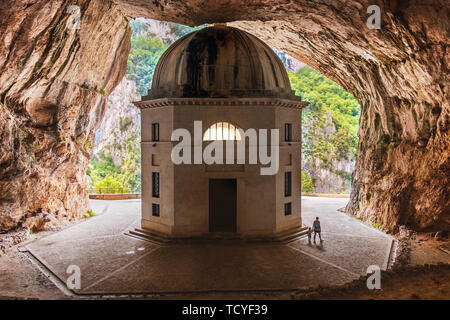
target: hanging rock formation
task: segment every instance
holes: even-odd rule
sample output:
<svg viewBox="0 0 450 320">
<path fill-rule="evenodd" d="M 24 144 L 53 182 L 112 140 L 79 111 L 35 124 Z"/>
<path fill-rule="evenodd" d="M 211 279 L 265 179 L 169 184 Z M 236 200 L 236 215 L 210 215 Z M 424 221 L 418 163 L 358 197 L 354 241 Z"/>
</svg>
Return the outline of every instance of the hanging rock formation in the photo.
<svg viewBox="0 0 450 320">
<path fill-rule="evenodd" d="M 13 6 L 7 1 L 0 1 L 0 213 L 0 229 L 11 229 L 21 221 L 33 228 L 42 229 L 47 221 L 58 219 L 62 221 L 80 217 L 89 209 L 86 185 L 86 170 L 90 159 L 95 130 L 99 126 L 103 116 L 109 92 L 118 84 L 124 75 L 129 47 L 130 30 L 128 23 L 116 6 L 107 1 L 93 0 L 78 1 L 82 15 L 80 29 L 68 28 L 77 24 L 74 16 L 67 12 L 70 1 L 15 1 Z"/>
<path fill-rule="evenodd" d="M 348 211 L 392 231 L 405 224 L 419 230 L 448 230 L 450 225 L 449 179 L 450 175 L 449 150 L 449 35 L 449 6 L 447 0 L 383 1 L 323 0 L 275 1 L 261 0 L 257 1 L 143 0 L 78 0 L 82 15 L 80 30 L 66 30 L 68 1 L 33 1 L 19 0 L 12 6 L 4 1 L 0 3 L 0 108 L 0 228 L 12 228 L 29 212 L 57 210 L 74 216 L 86 210 L 85 171 L 91 152 L 93 133 L 101 120 L 107 95 L 121 79 L 125 70 L 130 35 L 126 19 L 139 16 L 193 25 L 216 22 L 229 22 L 259 37 L 270 45 L 310 65 L 341 85 L 358 99 L 362 107 L 359 134 L 360 142 Z M 367 9 L 371 4 L 381 7 L 382 29 L 368 29 L 366 22 L 369 16 Z"/>
</svg>

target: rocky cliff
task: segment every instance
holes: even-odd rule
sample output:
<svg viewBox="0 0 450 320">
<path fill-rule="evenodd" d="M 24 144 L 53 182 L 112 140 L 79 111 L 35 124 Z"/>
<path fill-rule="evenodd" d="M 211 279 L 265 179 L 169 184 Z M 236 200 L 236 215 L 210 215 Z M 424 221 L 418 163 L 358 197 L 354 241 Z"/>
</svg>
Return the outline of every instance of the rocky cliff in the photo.
<svg viewBox="0 0 450 320">
<path fill-rule="evenodd" d="M 45 228 L 46 223 L 56 219 L 65 220 L 80 218 L 88 209 L 86 182 L 86 169 L 91 157 L 95 131 L 100 124 L 104 114 L 108 95 L 124 76 L 129 48 L 130 29 L 127 21 L 115 5 L 107 1 L 78 1 L 82 15 L 80 29 L 76 29 L 73 15 L 68 12 L 69 1 L 25 1 L 0 2 L 0 204 L 0 229 L 8 229 L 16 226 L 21 221 L 33 228 Z"/>
<path fill-rule="evenodd" d="M 302 170 L 306 171 L 312 179 L 314 186 L 314 192 L 319 193 L 349 193 L 351 188 L 351 176 L 355 167 L 355 159 L 353 155 L 352 149 L 348 150 L 337 150 L 339 147 L 343 149 L 342 146 L 331 146 L 334 148 L 322 154 L 322 156 L 310 151 L 313 144 L 323 144 L 332 139 L 332 135 L 336 132 L 336 125 L 333 123 L 331 115 L 327 113 L 322 116 L 325 118 L 324 124 L 317 126 L 313 125 L 318 122 L 318 119 L 307 117 L 303 117 L 302 126 L 303 139 L 302 158 Z M 340 155 L 343 151 L 344 155 Z"/>
<path fill-rule="evenodd" d="M 305 64 L 301 62 L 287 54 L 279 50 L 275 49 L 273 49 L 283 63 L 283 64 L 288 72 L 294 72 L 298 71 L 301 67 L 305 66 Z"/>
<path fill-rule="evenodd" d="M 127 153 L 126 142 L 130 137 L 135 137 L 136 143 L 140 143 L 140 112 L 131 102 L 140 100 L 140 96 L 136 93 L 136 85 L 134 81 L 124 77 L 114 91 L 109 95 L 104 118 L 99 128 L 96 133 L 96 137 L 93 150 L 94 154 L 101 158 L 106 153 L 110 153 L 115 166 L 120 166 Z"/>
<path fill-rule="evenodd" d="M 141 16 L 192 25 L 205 23 L 238 21 L 233 24 L 252 33 L 272 46 L 306 63 L 340 84 L 357 98 L 362 107 L 359 135 L 360 142 L 353 181 L 352 195 L 347 210 L 394 232 L 403 223 L 419 230 L 450 229 L 450 204 L 448 188 L 450 176 L 449 145 L 450 110 L 449 103 L 449 8 L 446 0 L 410 1 L 305 0 L 276 2 L 264 0 L 245 2 L 235 0 L 217 1 L 78 0 L 81 13 L 81 29 L 67 29 L 69 0 L 18 0 L 12 5 L 5 1 L 0 2 L 0 132 L 0 228 L 14 227 L 27 213 L 48 210 L 75 216 L 86 209 L 85 170 L 90 156 L 94 133 L 104 112 L 106 97 L 122 78 L 125 70 L 130 34 L 126 18 Z M 381 29 L 368 29 L 366 23 L 368 18 L 367 7 L 377 4 L 381 10 Z"/>
</svg>

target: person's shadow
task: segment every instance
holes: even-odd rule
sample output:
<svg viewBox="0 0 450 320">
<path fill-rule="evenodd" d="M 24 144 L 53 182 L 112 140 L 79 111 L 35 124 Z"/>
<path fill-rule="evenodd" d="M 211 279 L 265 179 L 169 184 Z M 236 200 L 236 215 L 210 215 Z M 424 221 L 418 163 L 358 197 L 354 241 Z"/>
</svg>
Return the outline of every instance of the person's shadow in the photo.
<svg viewBox="0 0 450 320">
<path fill-rule="evenodd" d="M 320 251 L 325 251 L 324 247 L 323 246 L 323 242 L 320 241 L 320 240 L 317 242 L 313 242 L 315 241 L 308 240 L 308 246 L 313 248 L 313 247 L 319 250 Z"/>
<path fill-rule="evenodd" d="M 313 247 L 319 250 L 320 251 L 325 251 L 324 247 L 323 246 L 323 242 L 320 241 L 316 242 L 312 241 L 308 241 L 308 246 Z"/>
</svg>

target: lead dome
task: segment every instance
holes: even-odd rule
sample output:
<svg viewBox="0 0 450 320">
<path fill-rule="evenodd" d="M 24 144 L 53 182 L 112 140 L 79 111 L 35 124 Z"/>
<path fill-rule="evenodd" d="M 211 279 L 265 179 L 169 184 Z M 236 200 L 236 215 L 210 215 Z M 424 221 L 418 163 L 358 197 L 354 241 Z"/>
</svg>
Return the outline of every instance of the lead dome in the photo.
<svg viewBox="0 0 450 320">
<path fill-rule="evenodd" d="M 187 35 L 174 43 L 161 57 L 156 67 L 151 88 L 142 100 L 147 100 L 163 98 L 187 98 L 191 97 L 206 98 L 226 98 L 235 97 L 258 98 L 281 98 L 298 100 L 291 88 L 288 76 L 281 61 L 271 48 L 254 36 L 244 31 L 232 27 L 220 26 L 214 26 L 202 29 Z"/>
</svg>

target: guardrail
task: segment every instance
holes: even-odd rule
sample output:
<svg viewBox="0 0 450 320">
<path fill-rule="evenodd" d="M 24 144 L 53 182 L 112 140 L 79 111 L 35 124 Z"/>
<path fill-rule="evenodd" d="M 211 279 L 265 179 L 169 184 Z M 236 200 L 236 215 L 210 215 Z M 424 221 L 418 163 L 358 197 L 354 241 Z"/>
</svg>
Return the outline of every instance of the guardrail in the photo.
<svg viewBox="0 0 450 320">
<path fill-rule="evenodd" d="M 350 198 L 350 195 L 348 194 L 330 194 L 312 193 L 301 193 L 302 196 L 320 197 L 333 198 Z"/>
<path fill-rule="evenodd" d="M 122 194 L 89 194 L 89 199 L 104 200 L 120 200 L 135 199 L 139 199 L 141 198 L 141 194 L 139 193 L 131 194 L 133 193 L 126 193 Z"/>
<path fill-rule="evenodd" d="M 126 194 L 130 193 L 130 190 L 126 188 L 122 187 L 118 188 L 111 188 L 101 187 L 97 187 L 90 190 L 89 189 L 89 193 L 96 194 Z"/>
</svg>

